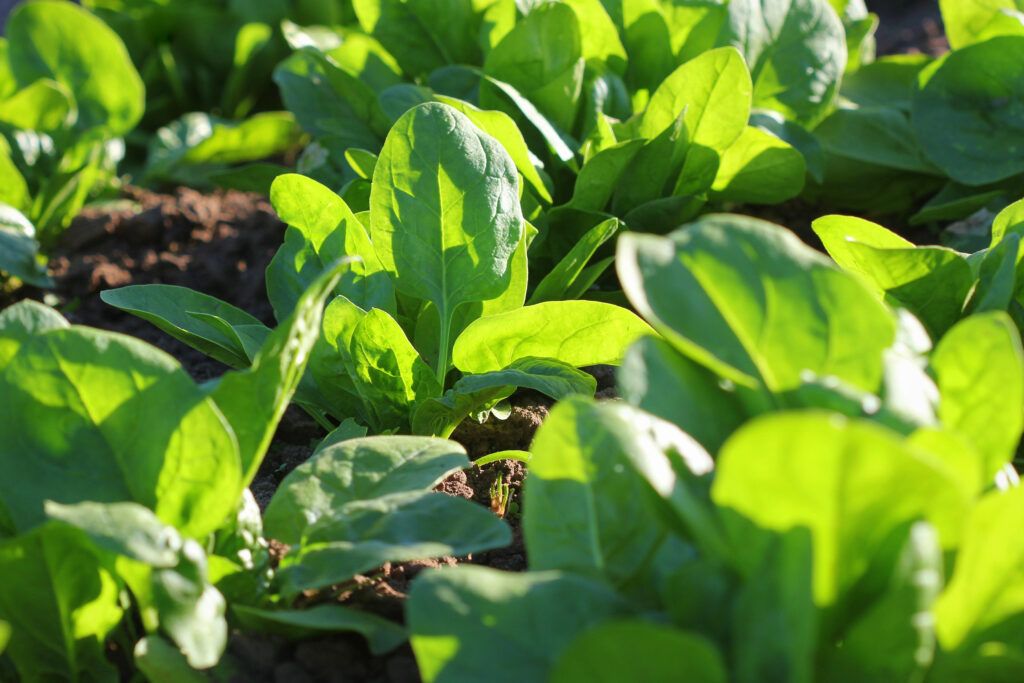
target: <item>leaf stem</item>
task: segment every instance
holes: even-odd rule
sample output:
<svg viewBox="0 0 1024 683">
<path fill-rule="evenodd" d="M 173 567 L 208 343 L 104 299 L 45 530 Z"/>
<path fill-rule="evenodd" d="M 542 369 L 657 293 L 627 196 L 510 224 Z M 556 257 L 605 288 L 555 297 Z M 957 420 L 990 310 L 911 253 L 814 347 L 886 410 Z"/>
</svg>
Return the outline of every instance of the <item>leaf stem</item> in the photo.
<svg viewBox="0 0 1024 683">
<path fill-rule="evenodd" d="M 445 384 L 445 379 L 447 374 L 448 358 L 448 351 L 451 323 L 451 317 L 448 311 L 447 305 L 438 308 L 440 319 L 440 339 L 436 371 L 437 379 L 443 391 Z"/>
</svg>

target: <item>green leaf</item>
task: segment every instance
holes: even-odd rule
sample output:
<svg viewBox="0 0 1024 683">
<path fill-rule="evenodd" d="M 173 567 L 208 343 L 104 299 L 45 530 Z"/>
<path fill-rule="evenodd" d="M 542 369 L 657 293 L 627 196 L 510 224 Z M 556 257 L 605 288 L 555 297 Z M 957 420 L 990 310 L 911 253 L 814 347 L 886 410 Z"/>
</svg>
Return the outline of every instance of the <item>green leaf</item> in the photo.
<svg viewBox="0 0 1024 683">
<path fill-rule="evenodd" d="M 435 94 L 436 101 L 449 105 L 464 114 L 475 125 L 487 134 L 492 136 L 505 148 L 520 174 L 541 200 L 551 203 L 552 198 L 548 189 L 533 162 L 531 153 L 519 129 L 512 118 L 500 111 L 491 111 L 480 109 L 464 101 Z"/>
<path fill-rule="evenodd" d="M 568 5 L 560 3 L 546 3 L 534 7 L 487 55 L 484 62 L 484 74 L 510 85 L 531 102 L 558 127 L 566 131 L 571 130 L 576 119 L 582 87 L 584 70 L 583 45 L 579 23 L 575 13 Z M 503 101 L 486 80 L 480 92 L 481 105 L 488 108 L 503 108 Z"/>
<path fill-rule="evenodd" d="M 679 67 L 665 79 L 653 94 L 640 120 L 638 134 L 649 139 L 656 137 L 670 127 L 682 112 L 691 144 L 722 152 L 734 143 L 743 132 L 750 114 L 751 83 L 750 75 L 739 52 L 733 48 L 726 47 L 709 51 Z"/>
<path fill-rule="evenodd" d="M 11 158 L 9 149 L 5 143 L 0 143 L 0 212 L 0 224 L 9 229 L 10 224 L 15 224 L 19 227 L 24 224 L 31 226 L 31 222 L 20 214 L 21 210 L 28 211 L 32 203 L 32 199 L 27 182 L 15 163 Z M 22 226 L 17 232 L 26 232 Z M 34 233 L 34 226 L 30 232 Z"/>
<path fill-rule="evenodd" d="M 552 359 L 526 357 L 518 359 L 502 370 L 462 376 L 441 398 L 431 398 L 417 405 L 412 422 L 413 433 L 438 436 L 447 438 L 465 418 L 510 395 L 517 388 L 528 388 L 558 400 L 574 394 L 593 396 L 596 390 L 596 380 L 572 366 Z"/>
<path fill-rule="evenodd" d="M 743 55 L 752 75 L 754 106 L 776 110 L 801 123 L 816 123 L 831 106 L 846 67 L 848 55 L 842 22 L 826 0 L 732 0 L 729 4 L 729 20 L 718 40 L 736 46 Z"/>
<path fill-rule="evenodd" d="M 857 263 L 856 272 L 864 276 L 876 287 L 907 308 L 919 318 L 934 338 L 940 338 L 960 317 L 975 282 L 975 277 L 966 259 L 957 252 L 944 247 L 879 248 L 853 241 L 845 246 Z"/>
<path fill-rule="evenodd" d="M 14 357 L 22 345 L 36 335 L 42 334 L 50 330 L 68 328 L 69 322 L 55 310 L 31 299 L 26 299 L 0 311 L 0 374 L 5 369 L 10 359 Z"/>
<path fill-rule="evenodd" d="M 952 48 L 957 49 L 1001 35 L 1024 35 L 1024 4 L 1017 0 L 972 0 L 968 2 L 953 0 L 940 0 L 940 4 L 945 30 Z"/>
<path fill-rule="evenodd" d="M 434 366 L 442 380 L 446 372 L 452 322 L 456 308 L 462 304 L 496 298 L 508 288 L 511 276 L 510 261 L 521 239 L 524 224 L 518 200 L 518 176 L 511 158 L 495 139 L 481 132 L 463 115 L 445 104 L 427 103 L 411 109 L 392 127 L 375 170 L 371 196 L 371 238 L 383 265 L 394 277 L 396 289 L 403 294 L 432 302 L 439 314 L 440 326 L 439 361 Z"/>
<path fill-rule="evenodd" d="M 560 655 L 579 633 L 612 617 L 626 614 L 629 608 L 616 594 L 602 585 L 573 575 L 552 572 L 508 573 L 470 564 L 448 570 L 425 573 L 417 579 L 411 592 L 406 613 L 412 635 L 411 641 L 424 683 L 455 683 L 460 681 L 485 680 L 495 683 L 518 683 L 525 680 L 545 680 Z M 494 652 L 501 652 L 515 666 L 494 666 Z"/>
<path fill-rule="evenodd" d="M 407 637 L 404 629 L 397 624 L 372 613 L 333 604 L 318 605 L 307 609 L 277 610 L 261 609 L 238 604 L 231 607 L 232 613 L 247 631 L 263 632 L 282 635 L 292 639 L 308 638 L 329 634 L 352 632 L 362 635 L 366 640 L 371 653 L 378 655 L 391 651 L 403 643 Z"/>
<path fill-rule="evenodd" d="M 631 404 L 675 424 L 714 454 L 748 416 L 734 388 L 723 386 L 719 378 L 710 371 L 676 350 L 670 343 L 653 336 L 644 336 L 635 342 L 628 350 L 617 378 L 617 387 L 622 397 Z"/>
<path fill-rule="evenodd" d="M 925 54 L 898 54 L 881 57 L 873 63 L 865 65 L 852 74 L 847 74 L 842 85 L 842 96 L 860 107 L 890 107 L 909 113 L 911 108 L 911 98 L 916 86 L 917 78 L 922 69 L 932 62 L 933 58 Z"/>
<path fill-rule="evenodd" d="M 568 298 L 567 293 L 573 291 L 573 287 L 597 250 L 610 239 L 618 233 L 622 225 L 615 217 L 599 223 L 584 234 L 569 251 L 541 281 L 534 290 L 529 300 L 530 305 Z"/>
<path fill-rule="evenodd" d="M 215 405 L 170 356 L 138 340 L 98 330 L 73 327 L 35 335 L 13 356 L 0 379 L 0 389 L 5 397 L 5 409 L 0 417 L 0 468 L 21 473 L 18 478 L 0 479 L 0 505 L 19 532 L 43 522 L 43 502 L 49 500 L 63 503 L 135 501 L 155 511 L 162 520 L 189 536 L 202 537 L 219 527 L 236 506 L 242 477 L 238 443 Z"/>
<path fill-rule="evenodd" d="M 620 180 L 645 143 L 642 139 L 633 139 L 604 148 L 585 161 L 575 181 L 572 198 L 568 204 L 572 208 L 584 211 L 604 211 Z"/>
<path fill-rule="evenodd" d="M 660 473 L 666 486 L 671 486 L 670 451 L 675 450 L 674 458 L 690 457 L 687 465 L 703 474 L 713 467 L 710 456 L 675 428 L 631 408 L 612 404 L 601 405 L 579 399 L 558 403 L 533 440 L 529 482 L 525 491 L 523 529 L 531 570 L 563 570 L 603 581 L 622 590 L 633 582 L 642 583 L 650 558 L 663 542 L 666 532 L 648 482 L 633 469 L 635 463 L 646 463 L 648 471 Z M 660 442 L 643 428 L 629 429 L 632 423 L 657 429 Z"/>
<path fill-rule="evenodd" d="M 362 29 L 377 39 L 397 60 L 404 71 L 412 76 L 421 76 L 445 65 L 458 63 L 479 64 L 480 58 L 476 43 L 479 21 L 475 13 L 475 3 L 471 0 L 430 0 L 411 3 L 401 0 L 355 0 L 352 4 Z"/>
<path fill-rule="evenodd" d="M 876 391 L 882 377 L 882 352 L 893 343 L 896 325 L 891 313 L 854 278 L 842 272 L 787 231 L 769 223 L 745 217 L 723 215 L 706 217 L 664 237 L 628 233 L 619 240 L 618 260 L 619 278 L 634 307 L 677 349 L 724 378 L 750 386 L 762 384 L 773 392 L 799 386 L 806 371 L 821 376 L 833 375 L 860 389 Z"/>
<path fill-rule="evenodd" d="M 567 646 L 553 670 L 549 679 L 552 683 L 614 683 L 627 680 L 641 680 L 651 683 L 675 683 L 681 675 L 684 671 L 687 683 L 727 683 L 728 675 L 720 654 L 710 642 L 699 636 L 668 627 L 641 621 L 616 620 L 603 623 L 584 632 Z"/>
<path fill-rule="evenodd" d="M 858 257 L 860 252 L 854 250 L 849 245 L 854 242 L 881 249 L 913 249 L 915 245 L 911 242 L 875 223 L 854 216 L 828 215 L 813 221 L 812 227 L 828 253 L 840 267 L 847 271 L 856 272 L 862 271 Z"/>
<path fill-rule="evenodd" d="M 814 134 L 828 153 L 874 165 L 910 172 L 939 175 L 940 171 L 924 157 L 910 121 L 905 112 L 889 107 L 863 107 L 856 109 L 838 108 L 815 128 Z"/>
<path fill-rule="evenodd" d="M 469 465 L 463 448 L 454 442 L 423 437 L 395 436 L 350 439 L 319 450 L 314 456 L 291 472 L 280 485 L 266 512 L 264 520 L 267 535 L 288 544 L 298 544 L 309 525 L 352 502 L 367 501 L 395 494 L 429 490 L 451 473 Z"/>
<path fill-rule="evenodd" d="M 806 529 L 797 528 L 773 536 L 767 540 L 762 561 L 741 586 L 734 600 L 730 640 L 735 643 L 732 656 L 737 683 L 761 683 L 765 681 L 781 683 L 811 683 L 818 623 L 812 592 L 812 544 Z"/>
<path fill-rule="evenodd" d="M 842 645 L 829 653 L 825 669 L 828 680 L 843 683 L 853 683 L 868 680 L 920 680 L 934 658 L 936 649 L 935 622 L 932 610 L 942 586 L 943 566 L 941 548 L 934 530 L 925 523 L 916 523 L 911 529 L 882 593 L 842 636 Z"/>
<path fill-rule="evenodd" d="M 178 564 L 183 540 L 173 527 L 169 527 L 161 521 L 146 507 L 130 502 L 105 504 L 89 502 L 67 505 L 47 501 L 45 508 L 46 516 L 84 531 L 99 549 L 129 558 L 155 568 L 173 568 Z"/>
<path fill-rule="evenodd" d="M 114 137 L 121 136 L 132 130 L 143 115 L 145 94 L 144 86 L 121 39 L 102 21 L 87 11 L 67 2 L 46 0 L 19 6 L 6 23 L 10 66 L 18 83 L 23 87 L 41 78 L 51 79 L 65 86 L 73 96 L 78 108 L 77 127 L 82 130 L 101 127 Z"/>
<path fill-rule="evenodd" d="M 943 650 L 948 651 L 981 646 L 991 638 L 1010 640 L 1019 647 L 1020 637 L 1012 623 L 1020 619 L 1022 580 L 1020 568 L 1024 562 L 1024 543 L 1020 542 L 1015 530 L 1024 520 L 1024 488 L 1014 487 L 1007 491 L 994 491 L 983 498 L 969 513 L 965 521 L 964 540 L 957 557 L 952 578 L 935 606 L 936 630 Z"/>
<path fill-rule="evenodd" d="M 73 125 L 77 111 L 71 95 L 65 87 L 56 81 L 44 78 L 36 81 L 20 89 L 16 93 L 0 102 L 0 122 L 7 124 L 16 129 L 53 133 L 58 132 L 66 126 Z"/>
<path fill-rule="evenodd" d="M 582 55 L 588 64 L 605 65 L 614 72 L 622 74 L 626 69 L 627 54 L 611 18 L 600 0 L 567 0 L 566 4 L 572 8 L 578 20 Z"/>
<path fill-rule="evenodd" d="M 752 111 L 750 121 L 750 125 L 769 133 L 788 143 L 803 155 L 808 174 L 818 183 L 823 182 L 825 175 L 825 155 L 821 144 L 816 136 L 798 124 L 787 120 L 778 112 L 763 109 Z"/>
<path fill-rule="evenodd" d="M 943 425 L 960 433 L 977 449 L 983 459 L 980 465 L 984 479 L 988 480 L 1015 456 L 1024 425 L 1024 353 L 1016 326 L 1004 312 L 991 312 L 971 316 L 956 325 L 939 342 L 930 361 L 940 392 L 939 417 Z M 991 396 L 999 396 L 997 403 L 990 400 Z"/>
<path fill-rule="evenodd" d="M 992 311 L 1006 311 L 1013 300 L 1017 285 L 1016 265 L 1020 257 L 1020 235 L 1011 233 L 994 247 L 989 249 L 983 257 L 978 275 L 978 282 L 966 311 L 971 314 Z"/>
<path fill-rule="evenodd" d="M 309 178 L 296 174 L 286 174 L 275 179 L 270 192 L 271 202 L 282 221 L 288 224 L 284 242 L 268 266 L 266 276 L 267 294 L 278 320 L 284 320 L 292 311 L 299 298 L 316 279 L 337 260 L 344 257 L 354 257 L 335 290 L 363 309 L 378 308 L 392 313 L 396 311 L 394 286 L 379 259 L 365 227 L 354 215 L 344 200 L 328 188 Z"/>
<path fill-rule="evenodd" d="M 803 155 L 788 143 L 772 134 L 755 127 L 748 126 L 736 142 L 722 154 L 717 174 L 711 189 L 711 198 L 716 200 L 750 204 L 777 204 L 796 197 L 803 189 L 807 167 Z"/>
<path fill-rule="evenodd" d="M 309 133 L 339 153 L 350 147 L 373 150 L 379 148 L 388 127 L 389 121 L 379 106 L 376 95 L 370 87 L 333 63 L 322 53 L 312 48 L 302 48 L 280 63 L 274 71 L 273 78 L 279 88 L 286 108 L 295 114 L 300 125 Z"/>
<path fill-rule="evenodd" d="M 1018 152 L 1024 148 L 1024 114 L 1017 105 L 1024 94 L 1024 35 L 995 38 L 955 51 L 942 60 L 914 95 L 912 120 L 917 137 L 927 157 L 953 179 L 966 185 L 978 186 L 1006 179 L 1024 172 L 1024 155 Z M 977 78 L 978 73 L 992 74 L 990 78 Z"/>
<path fill-rule="evenodd" d="M 804 528 L 810 533 L 814 551 L 813 585 L 815 602 L 820 608 L 842 603 L 850 589 L 866 574 L 878 549 L 904 524 L 922 517 L 936 526 L 945 550 L 956 546 L 967 502 L 965 493 L 938 462 L 902 443 L 897 434 L 864 421 L 848 420 L 825 412 L 791 412 L 762 417 L 747 424 L 726 443 L 718 459 L 718 472 L 711 491 L 744 573 L 750 575 L 769 545 L 765 532 L 784 533 Z"/>
<path fill-rule="evenodd" d="M 301 130 L 290 112 L 262 112 L 242 121 L 233 121 L 216 118 L 204 113 L 193 112 L 185 115 L 157 131 L 150 144 L 145 173 L 150 181 L 173 182 L 177 181 L 194 183 L 207 172 L 204 167 L 220 167 L 224 165 L 257 161 L 285 154 L 299 143 Z"/>
<path fill-rule="evenodd" d="M 463 555 L 506 546 L 511 543 L 511 533 L 506 524 L 489 510 L 468 500 L 437 492 L 420 492 L 397 494 L 352 502 L 319 519 L 307 529 L 301 546 L 282 560 L 277 576 L 285 596 L 295 596 L 303 591 L 320 589 L 349 580 L 356 574 L 367 572 L 388 562 L 405 562 L 420 559 Z"/>
<path fill-rule="evenodd" d="M 104 568 L 76 531 L 60 525 L 47 525 L 12 539 L 0 540 L 0 572 L 5 578 L 0 584 L 0 618 L 11 624 L 11 636 L 3 657 L 10 659 L 22 680 L 86 680 L 117 681 L 116 672 L 104 657 L 106 637 L 122 620 L 124 613 L 118 602 L 119 586 L 115 578 Z"/>
<path fill-rule="evenodd" d="M 408 340 L 398 323 L 386 312 L 374 309 L 361 317 L 352 335 L 350 343 L 351 365 L 350 372 L 356 388 L 378 425 L 388 429 L 407 429 L 411 419 L 413 406 L 417 401 L 440 396 L 443 389 L 431 369 Z"/>
<path fill-rule="evenodd" d="M 137 642 L 133 654 L 133 662 L 150 683 L 201 683 L 206 680 L 205 676 L 191 667 L 183 654 L 175 647 L 159 636 L 150 635 Z"/>
<path fill-rule="evenodd" d="M 266 328 L 257 318 L 230 304 L 185 287 L 154 284 L 150 285 L 133 285 L 101 292 L 100 297 L 106 303 L 144 319 L 170 335 L 209 356 L 233 368 L 244 368 L 250 366 L 250 360 L 240 339 L 234 335 L 229 335 L 224 327 L 257 326 Z"/>
<path fill-rule="evenodd" d="M 0 202 L 0 271 L 34 285 L 47 288 L 53 287 L 53 282 L 47 273 L 44 263 L 39 260 L 39 244 L 35 238 L 35 228 L 24 215 L 14 208 Z M 0 153 L 0 165 L 4 157 Z"/>
<path fill-rule="evenodd" d="M 481 373 L 504 369 L 516 360 L 529 357 L 555 359 L 576 367 L 604 364 L 619 364 L 630 344 L 642 335 L 651 331 L 649 326 L 629 310 L 610 304 L 588 301 L 551 301 L 481 318 L 469 325 L 456 341 L 453 356 L 456 367 L 465 373 Z"/>
<path fill-rule="evenodd" d="M 1024 198 L 1007 206 L 993 219 L 991 230 L 992 236 L 991 247 L 994 247 L 1008 235 L 1012 232 L 1018 232 L 1024 239 Z"/>
</svg>

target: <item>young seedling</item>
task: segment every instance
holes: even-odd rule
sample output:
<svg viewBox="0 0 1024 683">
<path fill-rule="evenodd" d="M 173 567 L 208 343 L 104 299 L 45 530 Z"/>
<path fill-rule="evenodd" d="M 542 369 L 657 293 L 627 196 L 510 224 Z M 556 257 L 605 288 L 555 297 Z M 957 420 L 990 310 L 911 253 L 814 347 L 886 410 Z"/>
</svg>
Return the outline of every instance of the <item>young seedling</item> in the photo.
<svg viewBox="0 0 1024 683">
<path fill-rule="evenodd" d="M 504 475 L 499 475 L 492 483 L 489 490 L 491 510 L 498 516 L 503 518 L 509 510 L 509 505 L 511 497 L 511 487 L 504 479 Z"/>
</svg>

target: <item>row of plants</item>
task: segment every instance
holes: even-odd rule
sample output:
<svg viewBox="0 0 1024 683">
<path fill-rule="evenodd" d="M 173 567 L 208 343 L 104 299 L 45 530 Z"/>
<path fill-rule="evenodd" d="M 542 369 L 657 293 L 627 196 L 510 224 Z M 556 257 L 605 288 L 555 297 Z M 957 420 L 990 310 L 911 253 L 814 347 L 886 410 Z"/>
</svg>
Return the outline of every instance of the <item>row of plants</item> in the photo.
<svg viewBox="0 0 1024 683">
<path fill-rule="evenodd" d="M 1013 57 L 1024 42 L 1021 14 L 998 3 L 942 3 L 954 51 L 944 58 L 872 58 L 875 21 L 858 1 L 736 0 L 727 3 L 571 2 L 132 3 L 35 1 L 16 9 L 0 47 L 0 115 L 8 156 L 0 155 L 0 267 L 26 284 L 49 285 L 36 248 L 48 248 L 90 197 L 109 196 L 128 167 L 150 181 L 239 186 L 266 191 L 288 231 L 265 276 L 276 327 L 201 292 L 161 284 L 104 291 L 105 302 L 139 316 L 232 369 L 199 385 L 170 356 L 134 338 L 70 324 L 57 310 L 26 300 L 0 312 L 0 602 L 0 680 L 228 680 L 233 664 L 224 654 L 231 630 L 294 636 L 353 631 L 377 654 L 411 641 L 423 680 L 992 681 L 1019 679 L 1024 660 L 1018 595 L 1024 547 L 1016 539 L 1024 508 L 1013 463 L 1024 427 L 1023 204 L 1014 134 L 1022 88 Z M 471 461 L 449 436 L 464 419 L 499 420 L 519 387 L 559 400 L 528 452 L 494 454 L 529 461 L 520 517 L 530 569 L 518 574 L 469 565 L 425 572 L 413 583 L 404 626 L 338 601 L 356 577 L 388 563 L 477 553 L 511 543 L 510 526 L 485 508 L 433 489 Z M 813 224 L 827 257 L 780 226 L 722 210 L 795 198 L 930 223 L 997 208 L 989 225 L 950 246 L 917 246 L 874 222 L 832 213 Z M 262 515 L 249 490 L 287 405 L 294 401 L 328 432 L 309 460 L 287 476 Z M 620 364 L 617 401 L 595 402 L 596 380 L 580 368 Z"/>
</svg>

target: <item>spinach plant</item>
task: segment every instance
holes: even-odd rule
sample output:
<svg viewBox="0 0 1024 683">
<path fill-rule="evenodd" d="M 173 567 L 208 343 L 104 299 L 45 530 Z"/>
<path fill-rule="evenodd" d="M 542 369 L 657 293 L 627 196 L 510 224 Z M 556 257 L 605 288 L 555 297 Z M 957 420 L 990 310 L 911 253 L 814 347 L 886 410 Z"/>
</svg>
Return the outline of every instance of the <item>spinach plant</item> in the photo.
<svg viewBox="0 0 1024 683">
<path fill-rule="evenodd" d="M 910 355 L 910 314 L 887 308 L 856 275 L 843 272 L 779 227 L 739 217 L 713 216 L 684 227 L 667 237 L 625 235 L 620 240 L 621 276 L 633 302 L 664 337 L 638 340 L 621 380 L 628 405 L 573 398 L 556 406 L 533 443 L 522 520 L 531 570 L 522 575 L 469 566 L 431 572 L 416 582 L 407 610 L 414 648 L 425 681 L 470 681 L 485 674 L 496 680 L 608 681 L 639 674 L 647 680 L 673 680 L 681 672 L 700 681 L 924 680 L 986 680 L 1019 674 L 1018 550 L 1005 555 L 1007 532 L 1021 521 L 1023 496 L 1010 463 L 1024 427 L 1024 353 L 1018 332 L 1004 312 L 977 313 L 955 324 L 934 346 Z M 500 646 L 516 665 L 496 672 L 486 653 Z M 934 412 L 913 417 L 906 407 L 929 405 Z M 883 386 L 894 371 L 901 381 Z"/>
<path fill-rule="evenodd" d="M 47 250 L 86 202 L 116 180 L 115 167 L 123 152 L 122 138 L 133 129 L 143 113 L 144 86 L 119 38 L 101 20 L 70 2 L 48 0 L 19 5 L 7 20 L 5 37 L 0 38 L 0 207 L 4 213 L 2 237 L 6 249 L 0 250 L 0 270 L 32 284 L 49 284 L 35 256 L 37 242 Z"/>
<path fill-rule="evenodd" d="M 350 424 L 334 432 L 311 460 L 288 477 L 267 509 L 267 536 L 292 545 L 278 567 L 271 567 L 259 509 L 247 491 L 318 337 L 323 306 L 345 265 L 330 266 L 297 301 L 292 315 L 264 341 L 248 371 L 230 372 L 214 383 L 198 387 L 170 357 L 137 340 L 88 328 L 73 327 L 51 309 L 27 301 L 0 312 L 0 381 L 9 400 L 1 425 L 0 464 L 17 475 L 0 487 L 0 565 L 9 581 L 0 589 L 0 610 L 9 660 L 23 679 L 104 679 L 115 675 L 104 654 L 109 642 L 143 672 L 207 669 L 221 661 L 230 624 L 296 636 L 319 631 L 352 631 L 364 634 L 374 652 L 390 650 L 405 640 L 402 628 L 390 621 L 332 603 L 329 592 L 310 609 L 298 609 L 296 598 L 300 592 L 323 590 L 387 562 L 480 551 L 509 543 L 509 529 L 486 509 L 430 490 L 439 480 L 469 462 L 460 446 L 437 439 L 402 437 L 351 440 L 361 433 Z"/>
<path fill-rule="evenodd" d="M 344 278 L 324 314 L 322 336 L 296 400 L 329 427 L 352 416 L 376 433 L 397 431 L 446 437 L 467 415 L 485 413 L 516 387 L 528 387 L 559 399 L 573 393 L 594 393 L 594 379 L 575 368 L 620 361 L 626 346 L 649 328 L 630 311 L 610 304 L 584 301 L 548 301 L 526 307 L 528 228 L 520 213 L 518 175 L 513 161 L 501 145 L 452 106 L 427 102 L 408 111 L 391 130 L 374 170 L 369 214 L 354 215 L 340 197 L 312 180 L 294 174 L 276 179 L 271 193 L 274 206 L 289 227 L 284 243 L 267 270 L 267 293 L 279 320 L 290 314 L 297 294 L 331 262 L 345 256 L 361 259 Z M 144 317 L 185 342 L 236 367 L 247 366 L 252 349 L 269 331 L 248 315 L 202 294 L 152 284 L 104 292 L 105 301 Z"/>
</svg>

